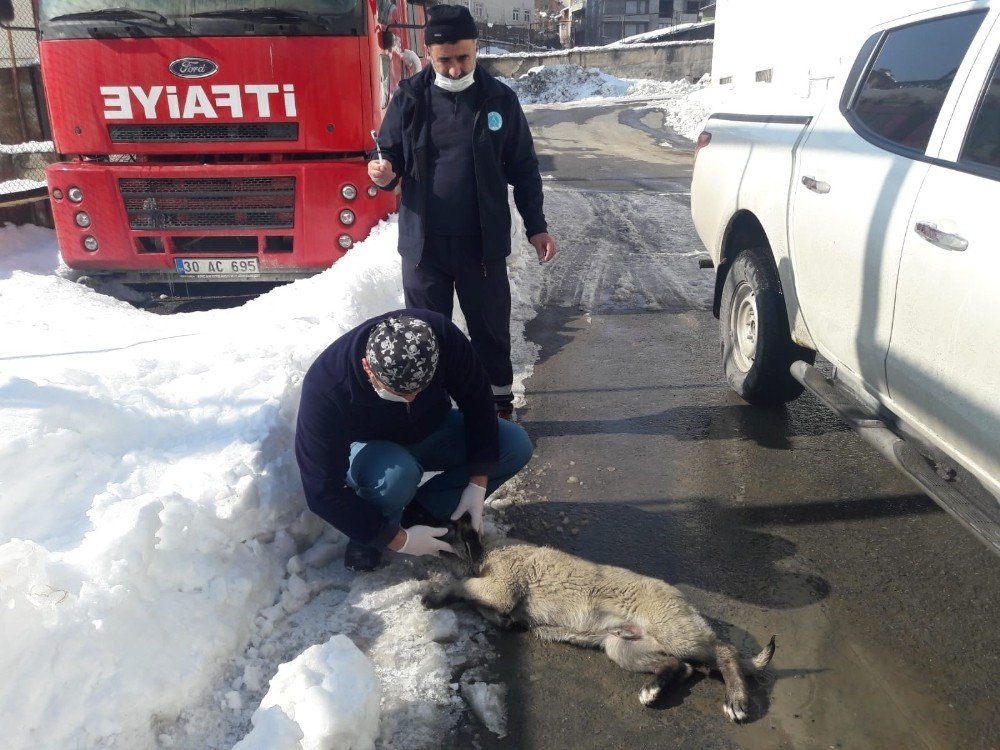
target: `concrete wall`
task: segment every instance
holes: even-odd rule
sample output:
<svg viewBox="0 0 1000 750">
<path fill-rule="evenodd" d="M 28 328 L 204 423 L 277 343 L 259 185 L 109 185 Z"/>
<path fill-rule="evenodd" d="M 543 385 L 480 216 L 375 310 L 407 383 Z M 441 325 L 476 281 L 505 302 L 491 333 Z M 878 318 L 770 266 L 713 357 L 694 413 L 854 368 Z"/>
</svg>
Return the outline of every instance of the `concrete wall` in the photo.
<svg viewBox="0 0 1000 750">
<path fill-rule="evenodd" d="M 596 67 L 609 74 L 622 78 L 639 78 L 668 81 L 683 79 L 696 80 L 703 75 L 711 72 L 713 45 L 711 40 L 702 42 L 686 43 L 667 43 L 637 47 L 591 48 L 575 48 L 561 53 L 530 56 L 479 56 L 480 63 L 494 75 L 511 78 L 524 74 L 531 68 L 543 65 L 574 64 L 587 68 Z"/>
</svg>

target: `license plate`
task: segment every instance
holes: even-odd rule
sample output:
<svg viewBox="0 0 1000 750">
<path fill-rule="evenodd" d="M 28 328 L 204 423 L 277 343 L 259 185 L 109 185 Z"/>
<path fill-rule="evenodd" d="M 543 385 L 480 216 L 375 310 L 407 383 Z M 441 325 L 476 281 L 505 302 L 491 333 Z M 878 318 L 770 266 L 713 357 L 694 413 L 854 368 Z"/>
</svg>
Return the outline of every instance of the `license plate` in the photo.
<svg viewBox="0 0 1000 750">
<path fill-rule="evenodd" d="M 188 277 L 205 276 L 236 276 L 240 277 L 250 275 L 255 276 L 260 274 L 258 258 L 175 258 L 175 267 L 179 275 Z"/>
</svg>

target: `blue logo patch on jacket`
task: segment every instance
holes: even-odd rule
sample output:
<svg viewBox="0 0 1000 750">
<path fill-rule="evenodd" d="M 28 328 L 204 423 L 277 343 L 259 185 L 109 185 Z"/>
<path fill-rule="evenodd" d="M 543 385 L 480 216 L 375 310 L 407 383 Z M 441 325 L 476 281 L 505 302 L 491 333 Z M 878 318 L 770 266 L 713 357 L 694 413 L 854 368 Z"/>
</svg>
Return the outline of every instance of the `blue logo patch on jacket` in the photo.
<svg viewBox="0 0 1000 750">
<path fill-rule="evenodd" d="M 492 131 L 498 131 L 502 127 L 503 119 L 499 113 L 495 111 L 490 111 L 488 115 L 487 121 L 489 129 Z"/>
</svg>

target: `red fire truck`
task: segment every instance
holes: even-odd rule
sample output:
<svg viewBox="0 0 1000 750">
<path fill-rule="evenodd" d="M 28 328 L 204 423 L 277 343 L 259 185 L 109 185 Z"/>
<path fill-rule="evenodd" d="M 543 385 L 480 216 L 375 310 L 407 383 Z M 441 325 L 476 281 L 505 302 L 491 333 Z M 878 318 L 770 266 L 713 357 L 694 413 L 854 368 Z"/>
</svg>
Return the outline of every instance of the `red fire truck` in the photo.
<svg viewBox="0 0 1000 750">
<path fill-rule="evenodd" d="M 374 189 L 367 177 L 366 162 L 390 95 L 400 79 L 420 70 L 424 0 L 343 0 L 40 0 L 38 7 L 41 67 L 56 150 L 71 160 L 49 166 L 47 177 L 60 252 L 69 267 L 127 282 L 286 281 L 311 275 L 331 265 L 397 207 L 395 195 Z"/>
</svg>

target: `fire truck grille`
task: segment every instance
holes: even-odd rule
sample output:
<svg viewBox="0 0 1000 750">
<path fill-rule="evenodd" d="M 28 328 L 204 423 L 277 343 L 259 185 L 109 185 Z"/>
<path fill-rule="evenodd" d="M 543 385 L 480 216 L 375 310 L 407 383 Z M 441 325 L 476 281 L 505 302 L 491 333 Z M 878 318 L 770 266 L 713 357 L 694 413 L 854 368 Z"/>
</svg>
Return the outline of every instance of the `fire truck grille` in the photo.
<svg viewBox="0 0 1000 750">
<path fill-rule="evenodd" d="M 298 123 L 234 123 L 230 124 L 167 125 L 109 125 L 110 140 L 115 143 L 134 143 L 165 142 L 174 143 L 197 142 L 268 141 L 294 141 L 298 139 Z"/>
<path fill-rule="evenodd" d="M 238 177 L 234 178 L 187 178 L 174 179 L 152 178 L 124 178 L 119 180 L 119 187 L 131 228 L 137 230 L 290 228 L 294 226 L 295 177 Z"/>
</svg>

